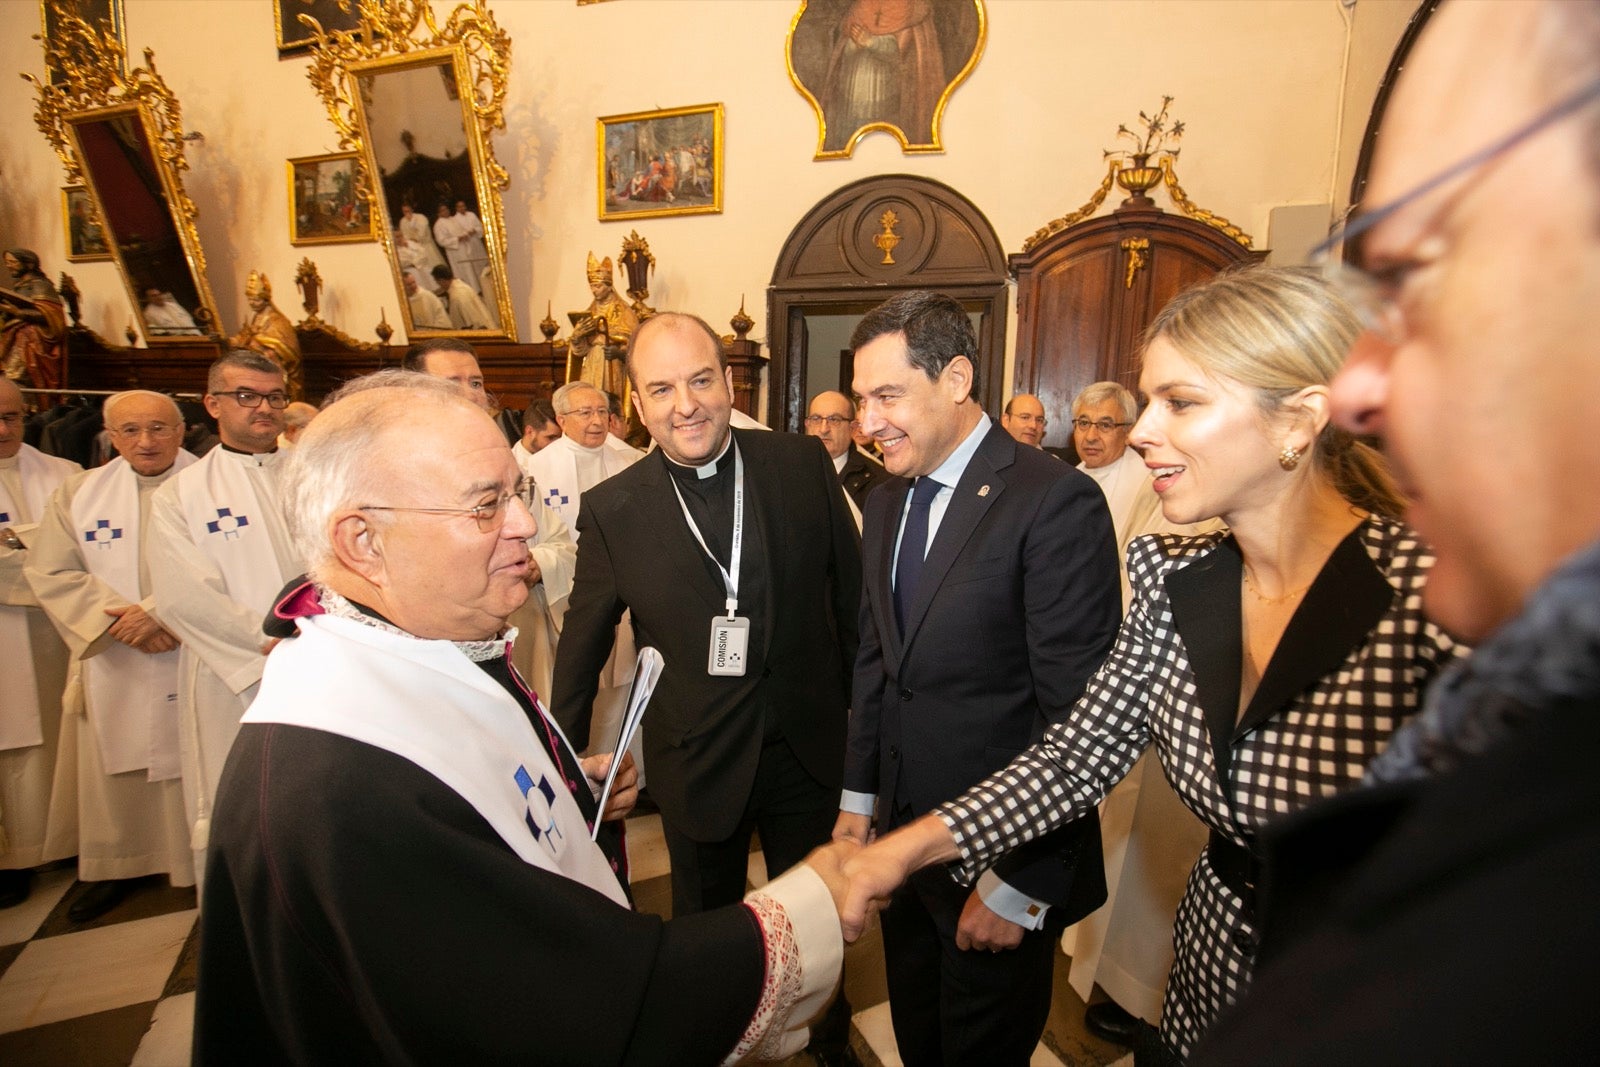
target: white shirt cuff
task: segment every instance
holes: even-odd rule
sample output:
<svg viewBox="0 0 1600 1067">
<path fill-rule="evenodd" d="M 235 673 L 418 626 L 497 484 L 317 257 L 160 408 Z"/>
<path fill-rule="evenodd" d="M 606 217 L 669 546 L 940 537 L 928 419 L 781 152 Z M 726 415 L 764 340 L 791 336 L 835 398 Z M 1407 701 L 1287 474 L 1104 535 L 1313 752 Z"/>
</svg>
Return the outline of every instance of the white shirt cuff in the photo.
<svg viewBox="0 0 1600 1067">
<path fill-rule="evenodd" d="M 976 887 L 981 899 L 988 908 L 1000 917 L 1030 930 L 1038 930 L 1042 928 L 1049 905 L 1032 898 L 1004 882 L 993 870 L 988 870 L 979 878 Z"/>
</svg>

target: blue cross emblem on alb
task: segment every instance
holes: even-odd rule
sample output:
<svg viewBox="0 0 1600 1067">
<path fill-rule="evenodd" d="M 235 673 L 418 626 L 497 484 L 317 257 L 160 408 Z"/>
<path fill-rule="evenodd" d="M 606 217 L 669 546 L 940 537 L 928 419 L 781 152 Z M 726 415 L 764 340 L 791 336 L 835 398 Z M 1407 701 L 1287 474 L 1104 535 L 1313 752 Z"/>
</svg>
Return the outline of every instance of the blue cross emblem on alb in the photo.
<svg viewBox="0 0 1600 1067">
<path fill-rule="evenodd" d="M 546 776 L 541 775 L 536 784 L 524 766 L 519 766 L 514 775 L 514 779 L 527 804 L 524 820 L 537 841 L 541 843 L 553 857 L 557 854 L 559 838 L 563 836 L 555 824 L 553 805 L 556 795 Z"/>
<path fill-rule="evenodd" d="M 111 542 L 123 538 L 123 528 L 112 528 L 110 520 L 98 519 L 95 523 L 95 528 L 84 531 L 83 540 L 87 543 L 93 544 L 100 549 L 106 549 L 112 547 Z"/>
<path fill-rule="evenodd" d="M 570 499 L 569 496 L 563 493 L 558 489 L 552 488 L 545 495 L 545 502 L 548 507 L 554 508 L 568 504 Z"/>
<path fill-rule="evenodd" d="M 206 527 L 209 533 L 221 533 L 225 540 L 238 538 L 240 528 L 250 525 L 248 516 L 242 514 L 234 516 L 230 508 L 217 508 L 217 519 L 206 522 Z"/>
<path fill-rule="evenodd" d="M 7 511 L 0 510 L 0 523 L 7 523 L 12 521 L 12 515 Z"/>
</svg>

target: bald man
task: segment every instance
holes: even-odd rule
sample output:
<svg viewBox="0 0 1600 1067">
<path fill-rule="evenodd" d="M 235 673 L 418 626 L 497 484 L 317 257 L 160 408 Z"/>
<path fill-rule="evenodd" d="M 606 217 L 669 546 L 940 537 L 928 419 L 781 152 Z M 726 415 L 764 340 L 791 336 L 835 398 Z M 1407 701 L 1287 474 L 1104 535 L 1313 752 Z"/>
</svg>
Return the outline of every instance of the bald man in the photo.
<svg viewBox="0 0 1600 1067">
<path fill-rule="evenodd" d="M 1030 394 L 1015 394 L 1005 406 L 1001 419 L 1002 427 L 1018 442 L 1034 448 L 1041 448 L 1047 425 L 1044 407 L 1037 397 Z"/>
<path fill-rule="evenodd" d="M 162 623 L 154 603 L 148 563 L 151 501 L 157 489 L 196 459 L 181 448 L 185 425 L 175 402 L 164 394 L 133 390 L 110 397 L 104 405 L 105 426 L 119 455 L 110 464 L 70 476 L 51 498 L 35 538 L 25 574 L 32 589 L 81 667 L 83 685 L 73 688 L 63 709 L 62 760 L 75 759 L 79 809 L 78 878 L 90 885 L 69 907 L 68 918 L 87 923 L 106 913 L 128 894 L 129 880 L 160 873 L 178 887 L 196 881 L 181 790 L 177 708 L 179 640 Z"/>
<path fill-rule="evenodd" d="M 60 701 L 68 673 L 68 654 L 23 576 L 36 526 L 51 493 L 80 467 L 75 463 L 45 454 L 23 443 L 24 400 L 16 384 L 0 376 L 0 653 L 6 664 L 0 689 L 0 909 L 27 899 L 35 866 L 71 855 L 76 843 L 73 830 L 47 838 L 52 806 L 51 793 L 60 724 Z"/>
</svg>

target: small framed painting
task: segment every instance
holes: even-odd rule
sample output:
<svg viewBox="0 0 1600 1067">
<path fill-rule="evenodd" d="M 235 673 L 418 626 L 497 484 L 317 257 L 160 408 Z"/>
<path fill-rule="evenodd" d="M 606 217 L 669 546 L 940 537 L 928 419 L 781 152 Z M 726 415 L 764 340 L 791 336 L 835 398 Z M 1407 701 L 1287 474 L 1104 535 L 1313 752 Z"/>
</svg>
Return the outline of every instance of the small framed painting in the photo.
<svg viewBox="0 0 1600 1067">
<path fill-rule="evenodd" d="M 362 242 L 376 240 L 368 200 L 356 193 L 356 180 L 359 161 L 355 151 L 288 159 L 290 235 L 292 245 Z"/>
<path fill-rule="evenodd" d="M 720 103 L 603 117 L 597 121 L 599 217 L 601 221 L 682 215 L 720 213 L 723 209 L 724 105 Z"/>
<path fill-rule="evenodd" d="M 94 203 L 84 186 L 68 186 L 62 188 L 63 211 L 68 243 L 67 260 L 74 262 L 109 261 L 112 257 Z"/>
</svg>

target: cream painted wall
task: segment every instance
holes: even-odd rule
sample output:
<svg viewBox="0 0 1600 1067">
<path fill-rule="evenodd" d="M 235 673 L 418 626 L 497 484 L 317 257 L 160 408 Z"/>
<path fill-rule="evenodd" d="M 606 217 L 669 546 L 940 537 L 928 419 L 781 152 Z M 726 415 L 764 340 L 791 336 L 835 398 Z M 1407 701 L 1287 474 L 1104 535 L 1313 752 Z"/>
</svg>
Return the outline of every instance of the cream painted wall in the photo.
<svg viewBox="0 0 1600 1067">
<path fill-rule="evenodd" d="M 1347 145 L 1360 136 L 1368 100 L 1411 5 L 1409 0 L 1361 0 L 1353 11 L 1334 0 L 990 0 L 987 51 L 944 112 L 944 154 L 905 156 L 886 134 L 866 137 L 850 160 L 813 162 L 817 119 L 786 76 L 783 43 L 797 0 L 622 0 L 580 7 L 571 0 L 493 0 L 492 9 L 513 40 L 512 83 L 497 151 L 513 178 L 506 200 L 511 288 L 521 338 L 535 340 L 549 300 L 558 318 L 589 303 L 583 270 L 589 250 L 615 258 L 630 227 L 647 237 L 658 262 L 650 300 L 655 307 L 694 310 L 721 328 L 743 299 L 764 338 L 765 292 L 777 254 L 795 221 L 830 191 L 866 176 L 900 171 L 935 178 L 963 192 L 986 213 L 1009 252 L 1040 226 L 1082 204 L 1099 182 L 1115 129 L 1171 93 L 1174 114 L 1189 126 L 1178 171 L 1191 198 L 1265 241 L 1269 211 L 1280 204 L 1323 203 L 1348 182 L 1337 132 L 1343 102 Z M 189 150 L 188 182 L 224 324 L 242 321 L 244 276 L 259 267 L 275 282 L 278 305 L 300 317 L 292 276 L 303 255 L 315 260 L 326 282 L 322 317 L 359 338 L 370 338 L 381 309 L 398 325 L 398 299 L 378 245 L 289 246 L 284 159 L 337 149 L 334 133 L 305 77 L 307 60 L 276 57 L 270 0 L 124 0 L 130 53 L 154 48 L 157 66 L 182 101 L 185 126 L 206 136 Z M 720 215 L 605 223 L 596 220 L 595 119 L 601 115 L 711 102 L 726 104 L 726 210 Z M 6 151 L 0 155 L 0 243 L 39 249 L 52 276 L 69 266 L 85 293 L 84 320 L 117 340 L 132 311 L 110 264 L 65 264 L 59 164 L 32 122 L 32 90 L 13 76 L 0 79 L 0 113 Z M 41 70 L 36 4 L 0 2 L 0 71 Z"/>
</svg>

